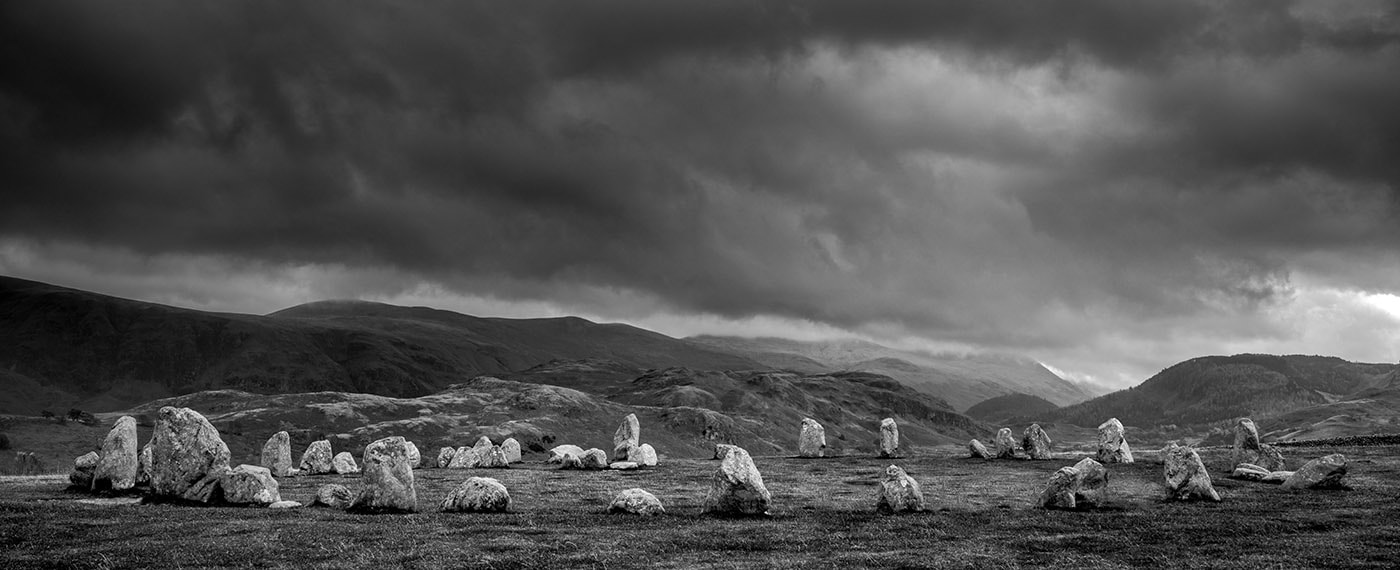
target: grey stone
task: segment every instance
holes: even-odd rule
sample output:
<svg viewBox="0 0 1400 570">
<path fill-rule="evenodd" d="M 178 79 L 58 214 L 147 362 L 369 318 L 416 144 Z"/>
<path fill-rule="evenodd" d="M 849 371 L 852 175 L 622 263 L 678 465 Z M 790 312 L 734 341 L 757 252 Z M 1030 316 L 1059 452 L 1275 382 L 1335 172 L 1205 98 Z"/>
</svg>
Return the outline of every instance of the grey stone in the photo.
<svg viewBox="0 0 1400 570">
<path fill-rule="evenodd" d="M 268 468 L 275 477 L 285 477 L 290 475 L 293 468 L 289 434 L 285 431 L 279 431 L 268 439 L 262 449 L 260 463 L 264 467 Z"/>
<path fill-rule="evenodd" d="M 1275 484 L 1281 484 L 1294 475 L 1295 471 L 1272 471 L 1267 475 L 1260 479 L 1261 482 Z"/>
<path fill-rule="evenodd" d="M 365 448 L 362 464 L 364 487 L 351 505 L 351 509 L 366 510 L 413 511 L 417 509 L 417 499 L 412 468 L 409 463 L 406 441 L 400 435 L 377 440 Z"/>
<path fill-rule="evenodd" d="M 136 423 L 132 416 L 121 416 L 106 436 L 103 442 L 91 484 L 91 489 L 95 491 L 104 490 L 118 491 L 131 489 L 135 486 L 139 471 L 139 465 Z"/>
<path fill-rule="evenodd" d="M 747 451 L 736 446 L 729 446 L 722 457 L 720 466 L 713 475 L 711 488 L 702 505 L 702 513 L 718 514 L 767 515 L 772 501 L 771 495 L 764 485 L 762 477 Z"/>
<path fill-rule="evenodd" d="M 268 505 L 268 508 L 275 509 L 288 509 L 299 508 L 303 506 L 301 502 L 286 500 L 282 500 Z"/>
<path fill-rule="evenodd" d="M 405 440 L 407 448 L 409 464 L 413 468 L 419 468 L 422 463 L 422 456 L 417 446 L 411 441 Z"/>
<path fill-rule="evenodd" d="M 508 438 L 499 446 L 504 454 L 507 463 L 518 463 L 522 461 L 522 451 L 519 442 L 513 438 Z"/>
<path fill-rule="evenodd" d="M 640 429 L 639 422 L 635 414 L 629 414 L 623 418 L 613 437 L 614 451 L 614 461 L 625 461 L 629 459 L 628 453 L 634 448 L 640 445 Z"/>
<path fill-rule="evenodd" d="M 75 487 L 85 490 L 91 489 L 95 471 L 99 460 L 99 454 L 96 452 L 90 452 L 75 459 L 73 471 L 69 475 L 70 484 Z"/>
<path fill-rule="evenodd" d="M 646 516 L 652 516 L 665 513 L 665 509 L 659 499 L 652 494 L 640 488 L 632 488 L 620 492 L 609 505 L 608 512 L 613 513 L 632 514 Z"/>
<path fill-rule="evenodd" d="M 152 458 L 153 456 L 152 442 L 148 441 L 142 448 L 138 456 L 138 465 L 137 486 L 149 486 L 151 481 Z"/>
<path fill-rule="evenodd" d="M 231 504 L 267 506 L 281 501 L 279 485 L 268 468 L 243 464 L 222 475 L 220 483 L 224 501 Z"/>
<path fill-rule="evenodd" d="M 643 443 L 635 449 L 634 454 L 631 459 L 644 467 L 650 467 L 658 465 L 658 457 L 653 447 L 649 444 Z"/>
<path fill-rule="evenodd" d="M 1051 453 L 1051 440 L 1046 432 L 1037 424 L 1030 424 L 1023 433 L 1021 444 L 1022 449 L 1029 458 L 1033 460 L 1048 460 L 1052 458 Z"/>
<path fill-rule="evenodd" d="M 812 418 L 804 418 L 801 423 L 799 438 L 799 455 L 803 457 L 822 457 L 827 444 L 823 426 Z"/>
<path fill-rule="evenodd" d="M 1079 471 L 1075 467 L 1067 466 L 1059 469 L 1052 475 L 1046 487 L 1041 493 L 1037 501 L 1037 505 L 1042 508 L 1053 509 L 1072 509 L 1078 507 L 1075 495 L 1076 483 L 1079 478 Z"/>
<path fill-rule="evenodd" d="M 153 495 L 208 503 L 213 499 L 222 476 L 230 470 L 229 462 L 230 452 L 214 427 L 206 418 L 194 410 L 167 406 L 158 411 L 152 441 L 152 458 L 151 491 Z"/>
<path fill-rule="evenodd" d="M 893 418 L 886 418 L 881 421 L 880 427 L 879 452 L 879 457 L 884 458 L 892 458 L 899 457 L 899 433 L 897 424 Z"/>
<path fill-rule="evenodd" d="M 1261 481 L 1270 475 L 1271 471 L 1259 466 L 1247 463 L 1242 463 L 1237 465 L 1231 476 L 1232 478 L 1251 481 Z"/>
<path fill-rule="evenodd" d="M 352 454 L 348 452 L 340 452 L 333 457 L 332 464 L 335 473 L 343 475 L 360 473 L 360 468 L 357 464 Z"/>
<path fill-rule="evenodd" d="M 999 429 L 995 439 L 995 456 L 999 459 L 1015 459 L 1017 446 L 1010 428 L 1003 427 Z"/>
<path fill-rule="evenodd" d="M 880 486 L 876 504 L 877 511 L 886 512 L 918 512 L 926 509 L 926 503 L 919 483 L 898 466 L 891 465 L 886 468 L 885 477 Z"/>
<path fill-rule="evenodd" d="M 323 506 L 338 509 L 346 509 L 353 503 L 355 496 L 353 492 L 343 485 L 335 484 L 326 484 L 318 487 L 315 498 L 312 503 L 312 506 Z"/>
<path fill-rule="evenodd" d="M 977 439 L 973 439 L 969 441 L 968 447 L 971 458 L 978 458 L 986 460 L 994 458 L 989 450 Z"/>
<path fill-rule="evenodd" d="M 1347 473 L 1347 462 L 1344 454 L 1331 454 L 1308 462 L 1296 471 L 1282 483 L 1283 488 L 1292 490 L 1303 489 L 1337 489 L 1346 488 L 1341 481 Z"/>
<path fill-rule="evenodd" d="M 1061 468 L 1054 473 L 1037 500 L 1037 505 L 1042 508 L 1051 509 L 1070 509 L 1102 506 L 1106 500 L 1109 477 L 1109 473 L 1104 466 L 1092 458 L 1085 458 L 1073 466 Z"/>
<path fill-rule="evenodd" d="M 548 451 L 549 455 L 546 462 L 551 464 L 556 463 L 561 463 L 565 455 L 572 455 L 576 457 L 580 456 L 585 452 L 580 446 L 566 444 L 554 447 Z"/>
<path fill-rule="evenodd" d="M 612 462 L 608 467 L 613 470 L 633 470 L 640 469 L 641 467 L 640 463 L 629 461 Z"/>
<path fill-rule="evenodd" d="M 316 475 L 334 473 L 332 446 L 329 440 L 319 440 L 311 443 L 304 452 L 299 463 L 300 473 L 304 475 Z"/>
<path fill-rule="evenodd" d="M 436 465 L 441 468 L 448 468 L 450 465 L 455 455 L 456 451 L 453 447 L 444 447 L 440 449 Z"/>
<path fill-rule="evenodd" d="M 488 437 L 483 435 L 479 437 L 477 441 L 473 444 L 473 449 L 488 449 L 494 446 L 492 442 Z"/>
<path fill-rule="evenodd" d="M 1111 418 L 1098 427 L 1099 442 L 1096 458 L 1100 463 L 1133 463 L 1134 459 L 1129 446 L 1125 438 L 1125 431 L 1123 426 L 1117 418 Z"/>
<path fill-rule="evenodd" d="M 470 477 L 448 494 L 440 506 L 440 510 L 444 512 L 506 512 L 510 509 L 511 499 L 507 489 L 501 482 L 493 478 L 475 477 Z"/>
<path fill-rule="evenodd" d="M 1202 500 L 1221 501 L 1220 495 L 1213 487 L 1211 479 L 1198 454 L 1192 447 L 1173 445 L 1163 451 L 1165 485 L 1168 498 L 1179 500 Z"/>
</svg>

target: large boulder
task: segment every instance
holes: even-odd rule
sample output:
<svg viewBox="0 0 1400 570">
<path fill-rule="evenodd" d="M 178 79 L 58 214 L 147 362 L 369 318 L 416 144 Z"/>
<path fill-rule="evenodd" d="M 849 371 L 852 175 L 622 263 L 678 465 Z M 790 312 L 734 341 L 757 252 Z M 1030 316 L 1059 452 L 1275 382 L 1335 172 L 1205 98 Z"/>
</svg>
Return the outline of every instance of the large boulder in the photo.
<svg viewBox="0 0 1400 570">
<path fill-rule="evenodd" d="M 130 489 L 135 486 L 139 468 L 136 422 L 132 416 L 121 416 L 106 436 L 103 442 L 91 484 L 91 489 L 95 491 L 108 490 L 120 491 Z"/>
<path fill-rule="evenodd" d="M 1003 427 L 999 429 L 994 441 L 995 447 L 995 457 L 999 459 L 1014 459 L 1016 456 L 1016 451 L 1017 445 L 1010 428 Z"/>
<path fill-rule="evenodd" d="M 374 511 L 413 511 L 417 509 L 417 499 L 412 468 L 409 461 L 406 441 L 400 435 L 377 440 L 365 448 L 362 463 L 364 487 L 351 505 L 351 509 Z"/>
<path fill-rule="evenodd" d="M 658 463 L 658 457 L 653 447 L 649 444 L 640 444 L 634 451 L 631 457 L 633 461 L 644 467 L 656 466 Z"/>
<path fill-rule="evenodd" d="M 632 488 L 620 492 L 609 505 L 608 513 L 616 513 L 633 514 L 647 516 L 664 514 L 664 508 L 659 499 L 652 494 L 640 488 Z"/>
<path fill-rule="evenodd" d="M 609 468 L 606 452 L 597 448 L 591 448 L 578 455 L 574 455 L 571 453 L 566 453 L 561 464 L 561 469 L 597 470 Z"/>
<path fill-rule="evenodd" d="M 628 453 L 634 448 L 640 445 L 640 431 L 639 422 L 635 414 L 628 414 L 624 418 L 615 432 L 613 440 L 614 448 L 613 461 L 626 461 L 630 460 Z"/>
<path fill-rule="evenodd" d="M 333 457 L 332 464 L 335 473 L 343 475 L 360 473 L 361 471 L 354 458 L 349 452 L 340 452 Z"/>
<path fill-rule="evenodd" d="M 978 439 L 973 439 L 969 441 L 968 447 L 971 458 L 977 458 L 986 460 L 994 458 L 989 450 Z"/>
<path fill-rule="evenodd" d="M 100 457 L 97 452 L 90 452 L 76 458 L 74 462 L 74 467 L 69 476 L 70 483 L 73 487 L 87 490 L 91 489 L 96 468 L 99 462 Z"/>
<path fill-rule="evenodd" d="M 274 476 L 285 477 L 291 474 L 293 467 L 290 444 L 290 438 L 287 431 L 279 431 L 268 439 L 261 451 L 260 464 L 268 469 Z"/>
<path fill-rule="evenodd" d="M 898 466 L 890 465 L 885 472 L 885 477 L 880 486 L 876 504 L 877 511 L 884 512 L 918 512 L 926 509 L 926 504 L 919 483 Z"/>
<path fill-rule="evenodd" d="M 893 418 L 884 418 L 881 422 L 879 430 L 880 434 L 879 445 L 879 457 L 884 458 L 892 458 L 899 457 L 899 433 L 897 424 Z"/>
<path fill-rule="evenodd" d="M 418 468 L 422 465 L 422 459 L 421 454 L 417 446 L 411 441 L 405 440 L 408 453 L 408 459 L 411 467 Z"/>
<path fill-rule="evenodd" d="M 581 447 L 575 445 L 565 444 L 554 447 L 548 451 L 549 455 L 546 462 L 551 464 L 558 463 L 562 463 L 565 455 L 572 455 L 576 457 L 583 455 L 584 451 Z"/>
<path fill-rule="evenodd" d="M 509 462 L 505 452 L 501 447 L 492 445 L 484 447 L 460 448 L 455 452 L 449 467 L 453 469 L 501 468 L 509 468 Z"/>
<path fill-rule="evenodd" d="M 799 455 L 803 457 L 823 457 L 826 446 L 825 434 L 823 426 L 812 418 L 804 418 L 801 422 L 799 437 Z"/>
<path fill-rule="evenodd" d="M 1286 463 L 1281 452 L 1272 446 L 1261 443 L 1256 425 L 1250 418 L 1240 418 L 1235 425 L 1235 439 L 1232 454 L 1231 469 L 1241 464 L 1252 464 L 1273 471 L 1282 470 Z"/>
<path fill-rule="evenodd" d="M 221 478 L 230 470 L 229 464 L 230 452 L 214 427 L 204 416 L 191 409 L 166 406 L 158 411 L 152 441 L 152 458 L 151 491 L 154 496 L 202 502 L 213 500 Z"/>
<path fill-rule="evenodd" d="M 300 473 L 306 475 L 312 475 L 327 474 L 335 472 L 333 461 L 334 456 L 330 441 L 326 440 L 319 440 L 311 443 L 303 453 L 299 466 Z"/>
<path fill-rule="evenodd" d="M 1098 450 L 1096 456 L 1098 462 L 1105 463 L 1133 463 L 1133 456 L 1124 435 L 1124 427 L 1117 418 L 1111 418 L 1098 427 Z"/>
<path fill-rule="evenodd" d="M 440 510 L 444 512 L 505 512 L 509 510 L 511 500 L 507 489 L 498 479 L 479 477 L 470 477 L 448 494 L 440 506 Z"/>
<path fill-rule="evenodd" d="M 1075 496 L 1076 484 L 1079 478 L 1078 468 L 1067 466 L 1059 469 L 1052 475 L 1046 487 L 1037 498 L 1037 506 L 1049 509 L 1070 509 L 1078 507 Z"/>
<path fill-rule="evenodd" d="M 1029 458 L 1033 460 L 1046 460 L 1051 459 L 1051 454 L 1050 447 L 1052 442 L 1047 433 L 1037 424 L 1032 424 L 1024 430 L 1021 443 L 1022 449 Z"/>
<path fill-rule="evenodd" d="M 711 490 L 702 503 L 702 513 L 709 514 L 754 515 L 767 515 L 773 498 L 765 486 L 762 477 L 747 451 L 736 446 L 729 446 L 721 460 L 721 464 L 713 476 Z"/>
<path fill-rule="evenodd" d="M 1347 465 L 1346 458 L 1341 454 L 1331 454 L 1308 462 L 1298 469 L 1282 483 L 1284 489 L 1337 489 L 1346 488 L 1342 482 L 1343 477 L 1347 474 Z"/>
<path fill-rule="evenodd" d="M 219 482 L 224 501 L 231 504 L 267 506 L 281 501 L 278 482 L 274 478 L 269 468 L 243 464 L 224 474 Z"/>
<path fill-rule="evenodd" d="M 1100 506 L 1105 502 L 1109 477 L 1107 469 L 1094 459 L 1086 458 L 1073 466 L 1062 467 L 1054 473 L 1037 500 L 1037 506 L 1048 509 L 1069 509 L 1095 507 Z"/>
<path fill-rule="evenodd" d="M 310 506 L 321 506 L 339 509 L 346 509 L 350 507 L 354 500 L 355 496 L 353 492 L 343 485 L 335 484 L 326 484 L 318 487 L 315 498 Z"/>
<path fill-rule="evenodd" d="M 508 438 L 499 446 L 504 454 L 507 463 L 518 463 L 522 461 L 522 450 L 518 441 L 513 438 Z"/>
<path fill-rule="evenodd" d="M 152 442 L 148 441 L 142 448 L 138 456 L 138 463 L 137 486 L 149 486 L 151 480 L 152 458 Z"/>
<path fill-rule="evenodd" d="M 436 465 L 441 468 L 447 468 L 449 467 L 456 452 L 456 449 L 451 447 L 442 447 L 439 452 Z"/>
<path fill-rule="evenodd" d="M 1168 499 L 1185 500 L 1202 500 L 1221 501 L 1220 496 L 1214 488 L 1211 479 L 1198 454 L 1194 448 L 1172 444 L 1163 450 L 1165 487 Z"/>
</svg>

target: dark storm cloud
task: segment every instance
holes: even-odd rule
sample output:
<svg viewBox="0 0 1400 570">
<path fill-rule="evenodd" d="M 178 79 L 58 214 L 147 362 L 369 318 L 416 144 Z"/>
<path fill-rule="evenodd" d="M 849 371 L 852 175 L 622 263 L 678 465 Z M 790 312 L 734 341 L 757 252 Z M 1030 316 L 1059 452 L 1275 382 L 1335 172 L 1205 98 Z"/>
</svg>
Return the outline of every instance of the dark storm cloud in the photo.
<svg viewBox="0 0 1400 570">
<path fill-rule="evenodd" d="M 891 322 L 915 332 L 997 346 L 1067 345 L 1116 323 L 1216 311 L 1251 311 L 1289 297 L 1299 256 L 1331 252 L 1379 263 L 1399 237 L 1396 190 L 1400 185 L 1400 44 L 1395 6 L 1382 3 L 1186 2 L 680 1 L 389 4 L 361 2 L 6 2 L 0 10 L 0 235 L 91 244 L 150 254 L 186 253 L 271 263 L 330 263 L 395 270 L 464 291 L 516 298 L 569 298 L 577 285 L 643 293 L 677 309 L 733 316 L 772 314 L 852 327 Z M 1352 283 L 1377 283 L 1360 269 Z"/>
</svg>

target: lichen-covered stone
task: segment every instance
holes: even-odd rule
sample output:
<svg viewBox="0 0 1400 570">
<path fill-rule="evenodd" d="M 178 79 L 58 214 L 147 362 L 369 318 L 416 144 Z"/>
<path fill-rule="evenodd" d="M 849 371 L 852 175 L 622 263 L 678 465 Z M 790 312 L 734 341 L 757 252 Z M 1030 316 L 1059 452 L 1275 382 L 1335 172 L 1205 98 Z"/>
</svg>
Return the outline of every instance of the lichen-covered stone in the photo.
<svg viewBox="0 0 1400 570">
<path fill-rule="evenodd" d="M 987 460 L 993 458 L 993 456 L 989 450 L 978 439 L 973 439 L 969 441 L 968 447 L 971 458 L 975 458 Z"/>
<path fill-rule="evenodd" d="M 447 468 L 449 467 L 456 452 L 456 449 L 451 447 L 442 447 L 439 452 L 436 465 L 441 468 Z"/>
<path fill-rule="evenodd" d="M 1336 489 L 1345 488 L 1342 482 L 1343 477 L 1347 474 L 1347 462 L 1344 454 L 1331 454 L 1308 462 L 1298 469 L 1282 483 L 1284 489 Z"/>
<path fill-rule="evenodd" d="M 1163 451 L 1165 485 L 1168 498 L 1180 500 L 1202 500 L 1221 501 L 1220 496 L 1214 488 L 1211 479 L 1198 454 L 1192 447 L 1171 445 Z"/>
<path fill-rule="evenodd" d="M 312 503 L 312 506 L 321 506 L 339 509 L 346 509 L 350 507 L 354 500 L 355 496 L 353 492 L 343 485 L 335 484 L 326 484 L 318 487 L 315 498 Z"/>
<path fill-rule="evenodd" d="M 135 486 L 139 470 L 139 464 L 136 423 L 132 416 L 121 416 L 106 436 L 102 445 L 97 465 L 94 471 L 91 487 L 93 491 L 110 490 L 119 491 L 131 489 Z"/>
<path fill-rule="evenodd" d="M 1231 476 L 1232 478 L 1251 481 L 1261 481 L 1270 475 L 1271 471 L 1259 466 L 1246 463 L 1243 463 L 1236 466 Z"/>
<path fill-rule="evenodd" d="M 74 462 L 74 467 L 69 476 L 70 484 L 74 487 L 86 490 L 91 489 L 94 475 L 99 459 L 99 454 L 96 452 L 90 452 L 76 458 Z"/>
<path fill-rule="evenodd" d="M 1033 460 L 1047 460 L 1051 459 L 1051 440 L 1046 432 L 1037 424 L 1032 424 L 1024 430 L 1021 443 L 1022 449 L 1027 456 Z"/>
<path fill-rule="evenodd" d="M 407 448 L 409 464 L 413 468 L 419 468 L 422 463 L 422 457 L 418 448 L 414 442 L 405 440 Z"/>
<path fill-rule="evenodd" d="M 885 477 L 880 486 L 876 503 L 876 511 L 887 512 L 918 512 L 926 509 L 926 503 L 919 483 L 898 466 L 890 465 L 885 469 Z"/>
<path fill-rule="evenodd" d="M 1010 428 L 1003 427 L 998 430 L 995 440 L 995 456 L 999 459 L 1014 459 L 1016 455 L 1017 444 L 1013 436 Z"/>
<path fill-rule="evenodd" d="M 591 448 L 579 455 L 575 455 L 571 453 L 566 453 L 561 464 L 561 469 L 597 470 L 601 469 L 605 469 L 609 466 L 606 453 L 600 449 L 596 448 Z"/>
<path fill-rule="evenodd" d="M 413 511 L 417 509 L 417 499 L 412 468 L 409 462 L 406 441 L 400 435 L 377 440 L 365 448 L 362 464 L 364 487 L 358 495 L 350 508 L 357 510 L 392 511 Z"/>
<path fill-rule="evenodd" d="M 1073 466 L 1077 472 L 1077 478 L 1075 488 L 1075 499 L 1078 507 L 1100 507 L 1106 502 L 1110 472 L 1099 462 L 1090 458 L 1084 458 Z"/>
<path fill-rule="evenodd" d="M 628 453 L 634 448 L 640 445 L 640 429 L 639 422 L 635 414 L 629 414 L 623 418 L 613 437 L 614 451 L 614 461 L 629 461 Z"/>
<path fill-rule="evenodd" d="M 811 418 L 804 418 L 801 423 L 799 437 L 799 455 L 803 457 L 823 457 L 826 444 L 824 428 L 819 422 Z"/>
<path fill-rule="evenodd" d="M 1129 446 L 1125 438 L 1125 431 L 1123 426 L 1117 418 L 1111 418 L 1098 427 L 1098 450 L 1096 456 L 1098 462 L 1105 463 L 1133 463 L 1134 459 Z"/>
<path fill-rule="evenodd" d="M 899 432 L 897 424 L 893 418 L 884 418 L 880 423 L 879 457 L 884 458 L 892 458 L 899 457 Z"/>
<path fill-rule="evenodd" d="M 660 500 L 652 494 L 640 488 L 632 488 L 620 492 L 609 505 L 608 512 L 649 516 L 664 514 L 665 510 Z"/>
<path fill-rule="evenodd" d="M 156 496 L 203 502 L 213 500 L 221 477 L 230 470 L 229 462 L 230 452 L 214 427 L 204 416 L 191 409 L 166 406 L 158 411 L 152 441 L 151 493 Z"/>
<path fill-rule="evenodd" d="M 360 473 L 360 468 L 357 464 L 352 454 L 348 452 L 340 452 L 333 457 L 332 464 L 335 473 L 343 475 Z"/>
<path fill-rule="evenodd" d="M 1250 418 L 1239 418 L 1234 426 L 1235 438 L 1232 453 L 1232 460 L 1231 465 L 1235 466 L 1244 463 L 1259 465 L 1263 467 L 1259 462 L 1260 442 L 1256 425 Z"/>
<path fill-rule="evenodd" d="M 522 450 L 518 441 L 513 438 L 508 438 L 499 446 L 502 451 L 508 464 L 518 463 L 522 461 Z"/>
<path fill-rule="evenodd" d="M 268 468 L 275 477 L 285 477 L 291 474 L 293 467 L 290 444 L 290 438 L 288 432 L 280 431 L 269 438 L 262 449 L 260 460 L 262 466 Z"/>
<path fill-rule="evenodd" d="M 584 451 L 581 447 L 574 445 L 566 444 L 554 447 L 548 451 L 549 455 L 546 462 L 551 464 L 562 463 L 565 455 L 572 455 L 576 457 L 582 456 Z"/>
<path fill-rule="evenodd" d="M 1260 482 L 1274 484 L 1281 484 L 1294 475 L 1295 471 L 1272 471 L 1261 479 Z"/>
<path fill-rule="evenodd" d="M 1072 509 L 1078 507 L 1075 495 L 1076 489 L 1076 483 L 1079 478 L 1079 471 L 1075 467 L 1067 466 L 1059 469 L 1052 475 L 1046 487 L 1041 493 L 1037 501 L 1037 505 L 1042 508 L 1053 509 Z"/>
<path fill-rule="evenodd" d="M 267 506 L 281 501 L 279 485 L 268 468 L 243 464 L 236 467 L 222 476 L 220 483 L 224 501 L 231 504 Z"/>
<path fill-rule="evenodd" d="M 300 473 L 304 475 L 316 475 L 334 473 L 334 469 L 332 447 L 329 440 L 319 440 L 311 443 L 304 452 L 299 463 Z"/>
<path fill-rule="evenodd" d="M 702 505 L 702 513 L 718 514 L 767 515 L 772 501 L 771 495 L 764 485 L 762 477 L 747 451 L 736 446 L 730 446 L 724 454 L 719 467 L 713 476 L 711 488 Z"/>
<path fill-rule="evenodd" d="M 654 448 L 649 444 L 642 444 L 635 449 L 630 459 L 644 467 L 652 467 L 658 465 L 658 457 Z"/>
<path fill-rule="evenodd" d="M 511 502 L 510 496 L 506 487 L 499 481 L 493 478 L 475 477 L 470 477 L 448 494 L 440 506 L 440 510 L 446 512 L 508 512 Z"/>
<path fill-rule="evenodd" d="M 139 486 L 149 487 L 151 480 L 152 458 L 152 442 L 148 441 L 142 448 L 138 456 L 138 471 L 136 483 Z"/>
</svg>

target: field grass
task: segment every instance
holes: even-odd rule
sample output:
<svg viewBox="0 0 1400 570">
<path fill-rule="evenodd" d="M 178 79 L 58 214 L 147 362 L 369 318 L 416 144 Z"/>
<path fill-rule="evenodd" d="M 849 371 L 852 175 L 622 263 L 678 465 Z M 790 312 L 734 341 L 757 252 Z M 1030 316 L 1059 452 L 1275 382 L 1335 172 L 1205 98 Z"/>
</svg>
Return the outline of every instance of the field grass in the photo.
<svg viewBox="0 0 1400 570">
<path fill-rule="evenodd" d="M 273 567 L 352 568 L 548 568 L 571 567 L 642 568 L 739 567 L 751 568 L 948 567 L 1006 568 L 1052 566 L 1099 568 L 1180 567 L 1394 567 L 1400 554 L 1400 447 L 1289 449 L 1290 467 L 1331 452 L 1345 453 L 1351 462 L 1350 491 L 1289 492 L 1272 485 L 1224 479 L 1227 450 L 1205 451 L 1223 503 L 1166 503 L 1161 498 L 1161 465 L 1149 461 L 1111 466 L 1113 495 L 1107 507 L 1096 511 L 1042 511 L 1031 504 L 1054 470 L 1079 458 L 1068 454 L 1043 462 L 966 460 L 955 450 L 894 461 L 922 483 L 932 512 L 889 516 L 873 513 L 876 485 L 888 460 L 854 457 L 807 460 L 783 457 L 755 457 L 775 501 L 771 518 L 737 519 L 699 516 L 700 505 L 717 462 L 697 459 L 670 459 L 651 471 L 562 472 L 537 462 L 508 470 L 416 470 L 420 513 L 404 515 L 360 515 L 320 508 L 281 510 L 91 501 L 91 496 L 63 491 L 66 480 L 56 477 L 0 477 L 0 568 Z M 511 514 L 438 514 L 435 507 L 457 483 L 476 474 L 499 478 L 514 498 Z M 668 514 L 652 518 L 602 514 L 615 493 L 630 487 L 643 487 L 662 499 Z M 359 483 L 355 477 L 319 476 L 281 480 L 283 498 L 309 503 L 316 487 L 327 482 Z"/>
</svg>

